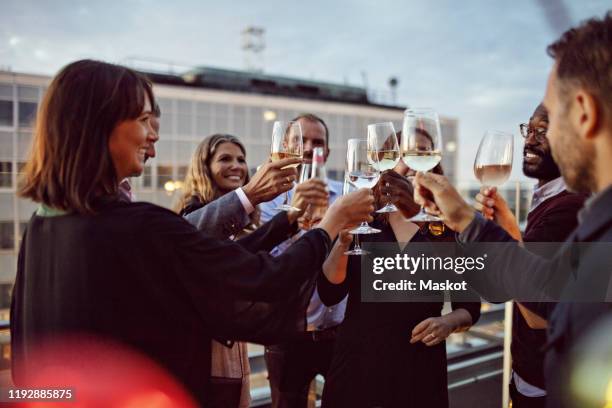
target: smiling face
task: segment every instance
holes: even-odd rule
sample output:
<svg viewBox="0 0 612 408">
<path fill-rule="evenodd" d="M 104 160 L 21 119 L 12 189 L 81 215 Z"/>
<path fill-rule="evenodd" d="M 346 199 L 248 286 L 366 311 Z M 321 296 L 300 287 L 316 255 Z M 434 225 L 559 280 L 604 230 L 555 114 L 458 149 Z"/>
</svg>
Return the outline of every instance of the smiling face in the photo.
<svg viewBox="0 0 612 408">
<path fill-rule="evenodd" d="M 560 171 L 552 156 L 550 145 L 546 134 L 548 130 L 549 121 L 547 112 L 543 105 L 539 105 L 534 112 L 528 124 L 529 130 L 528 136 L 525 140 L 523 158 L 523 173 L 528 177 L 536 178 L 543 182 L 552 180 L 560 176 Z"/>
<path fill-rule="evenodd" d="M 323 147 L 326 161 L 329 153 L 328 145 L 326 147 L 326 129 L 320 122 L 306 118 L 300 118 L 298 121 L 301 125 L 303 136 L 303 159 L 305 164 L 311 164 L 313 152 L 315 147 Z"/>
<path fill-rule="evenodd" d="M 244 153 L 239 146 L 231 142 L 223 142 L 216 147 L 216 150 L 210 161 L 210 170 L 213 181 L 222 194 L 231 191 L 244 185 L 248 173 L 248 169 Z"/>
<path fill-rule="evenodd" d="M 128 177 L 138 176 L 142 174 L 146 155 L 150 147 L 150 141 L 152 138 L 156 139 L 157 135 L 151 124 L 151 118 L 153 114 L 151 110 L 151 102 L 146 98 L 142 113 L 135 119 L 124 120 L 118 124 L 112 132 L 108 144 L 110 153 L 116 173 L 118 182 Z"/>
</svg>

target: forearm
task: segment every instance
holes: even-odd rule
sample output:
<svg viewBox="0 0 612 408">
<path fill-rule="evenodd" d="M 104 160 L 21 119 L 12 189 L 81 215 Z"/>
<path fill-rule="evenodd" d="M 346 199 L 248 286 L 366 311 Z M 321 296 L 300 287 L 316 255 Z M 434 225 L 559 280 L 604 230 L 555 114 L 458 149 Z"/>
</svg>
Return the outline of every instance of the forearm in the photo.
<svg viewBox="0 0 612 408">
<path fill-rule="evenodd" d="M 246 211 L 235 192 L 231 192 L 184 216 L 186 220 L 200 230 L 205 232 L 220 239 L 225 239 L 241 230 L 248 224 L 249 220 Z"/>
<path fill-rule="evenodd" d="M 334 246 L 330 254 L 323 265 L 323 272 L 330 283 L 339 284 L 343 282 L 346 278 L 346 269 L 348 261 L 348 256 L 343 253 L 346 251 L 346 246 L 342 244 L 339 239 Z"/>
<path fill-rule="evenodd" d="M 247 236 L 237 241 L 240 244 L 247 249 L 253 252 L 260 251 L 269 251 L 277 245 L 288 239 L 297 232 L 297 227 L 295 223 L 288 222 L 287 216 L 283 213 L 279 213 L 269 221 Z"/>
<path fill-rule="evenodd" d="M 523 305 L 521 303 L 517 302 L 518 309 L 525 320 L 528 326 L 532 329 L 545 329 L 548 327 L 547 320 L 543 318 Z"/>
</svg>

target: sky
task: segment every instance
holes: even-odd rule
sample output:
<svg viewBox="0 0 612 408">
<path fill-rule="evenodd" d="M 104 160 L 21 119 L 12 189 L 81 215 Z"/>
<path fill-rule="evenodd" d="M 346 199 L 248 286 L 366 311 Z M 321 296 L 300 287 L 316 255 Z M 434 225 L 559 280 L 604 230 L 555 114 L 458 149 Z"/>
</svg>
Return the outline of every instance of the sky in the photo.
<svg viewBox="0 0 612 408">
<path fill-rule="evenodd" d="M 521 176 L 522 139 L 517 124 L 526 122 L 544 94 L 546 79 L 553 62 L 544 49 L 564 31 L 588 17 L 601 16 L 612 7 L 610 0 L 516 0 L 511 2 L 476 0 L 435 0 L 426 2 L 414 0 L 312 0 L 308 1 L 252 0 L 211 1 L 207 0 L 130 0 L 80 1 L 58 0 L 0 0 L 0 67 L 19 72 L 52 74 L 69 62 L 83 58 L 94 58 L 119 63 L 127 63 L 136 59 L 167 61 L 186 66 L 206 65 L 234 69 L 245 69 L 240 32 L 247 26 L 265 27 L 264 73 L 365 86 L 374 91 L 388 91 L 389 77 L 398 77 L 397 102 L 402 105 L 435 107 L 440 114 L 459 119 L 460 180 L 474 180 L 472 165 L 480 139 L 487 129 L 505 130 L 514 134 L 515 156 L 512 179 L 527 180 Z"/>
</svg>

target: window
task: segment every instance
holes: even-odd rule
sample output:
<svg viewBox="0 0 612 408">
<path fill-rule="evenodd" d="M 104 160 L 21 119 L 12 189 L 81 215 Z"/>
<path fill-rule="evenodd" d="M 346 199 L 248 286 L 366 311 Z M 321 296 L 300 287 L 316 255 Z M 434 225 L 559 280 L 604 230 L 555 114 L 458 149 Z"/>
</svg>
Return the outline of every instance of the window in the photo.
<svg viewBox="0 0 612 408">
<path fill-rule="evenodd" d="M 37 106 L 37 102 L 18 102 L 19 120 L 19 126 L 24 127 L 32 127 L 36 116 Z"/>
<path fill-rule="evenodd" d="M 6 126 L 13 127 L 13 101 L 0 100 L 0 126 Z"/>
<path fill-rule="evenodd" d="M 152 167 L 150 166 L 145 166 L 144 169 L 142 177 L 142 187 L 145 188 L 151 188 L 152 186 Z"/>
<path fill-rule="evenodd" d="M 4 309 L 10 307 L 12 284 L 2 283 L 4 284 L 0 284 L 0 309 Z"/>
<path fill-rule="evenodd" d="M 188 166 L 178 166 L 177 171 L 177 180 L 183 182 L 187 176 Z"/>
<path fill-rule="evenodd" d="M 23 178 L 24 170 L 26 163 L 24 162 L 18 162 L 17 165 L 17 179 L 18 187 L 21 187 L 23 184 Z"/>
<path fill-rule="evenodd" d="M 12 187 L 12 162 L 3 161 L 1 162 L 0 163 L 0 187 Z"/>
<path fill-rule="evenodd" d="M 193 134 L 193 102 L 190 101 L 178 100 L 177 107 L 177 113 L 176 117 L 177 125 L 177 133 L 182 136 L 187 136 L 191 137 Z"/>
<path fill-rule="evenodd" d="M 14 226 L 12 221 L 0 221 L 0 249 L 14 249 Z"/>
<path fill-rule="evenodd" d="M 157 187 L 160 189 L 164 189 L 166 183 L 170 181 L 173 181 L 173 170 L 172 166 L 168 166 L 160 165 L 158 166 L 157 167 Z"/>
</svg>

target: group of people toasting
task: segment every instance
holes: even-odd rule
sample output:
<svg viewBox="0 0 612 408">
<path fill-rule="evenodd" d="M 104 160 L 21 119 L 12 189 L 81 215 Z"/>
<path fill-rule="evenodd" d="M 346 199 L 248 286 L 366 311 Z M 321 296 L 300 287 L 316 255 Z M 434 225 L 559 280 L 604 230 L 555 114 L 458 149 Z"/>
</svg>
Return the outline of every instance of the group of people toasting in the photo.
<svg viewBox="0 0 612 408">
<path fill-rule="evenodd" d="M 55 355 L 49 344 L 70 340 L 116 345 L 141 353 L 176 380 L 200 407 L 246 407 L 250 404 L 248 355 L 244 341 L 264 344 L 274 407 L 305 407 L 310 381 L 318 374 L 324 374 L 323 407 L 448 407 L 445 340 L 451 333 L 467 330 L 480 318 L 480 298 L 521 299 L 521 290 L 527 286 L 544 290 L 557 271 L 566 245 L 550 260 L 529 252 L 516 241 L 562 241 L 570 234 L 569 242 L 611 241 L 612 227 L 612 18 L 609 14 L 568 31 L 548 49 L 555 60 L 543 104 L 521 128 L 525 141 L 523 171 L 539 180 L 524 236 L 496 187 L 507 179 L 512 165 L 513 141 L 507 133 L 486 132 L 473 168 L 484 185 L 476 199 L 476 209 L 466 203 L 443 175 L 440 123 L 432 109 L 407 109 L 401 133 L 390 123 L 368 125 L 366 139 L 348 139 L 345 183 L 326 180 L 324 166 L 329 154 L 329 131 L 323 119 L 310 113 L 273 125 L 270 160 L 249 176 L 246 150 L 237 136 L 219 133 L 205 138 L 195 150 L 176 211 L 132 200 L 125 180 L 142 174 L 145 160 L 155 155 L 160 116 L 151 82 L 141 74 L 121 66 L 90 60 L 74 61 L 59 72 L 47 90 L 38 114 L 33 147 L 19 194 L 40 204 L 26 229 L 21 245 L 11 308 L 12 375 L 16 386 L 41 386 L 35 374 L 45 367 L 67 367 L 72 374 L 88 366 L 88 354 L 77 351 Z M 550 406 L 587 406 L 579 391 L 569 387 L 574 346 L 611 312 L 610 304 L 605 302 L 612 266 L 607 258 L 583 250 L 570 275 L 562 277 L 570 291 L 595 282 L 605 291 L 588 303 L 517 303 L 513 339 L 514 372 L 511 391 L 515 407 Z M 469 249 L 470 242 L 508 242 L 508 246 L 490 259 L 496 269 L 486 276 L 464 276 L 473 290 L 469 299 L 452 300 L 451 312 L 442 315 L 444 292 L 430 302 L 361 303 L 361 242 L 398 243 L 398 252 L 415 243 L 457 242 Z M 593 193 L 579 218 L 576 214 L 588 194 Z"/>
</svg>

